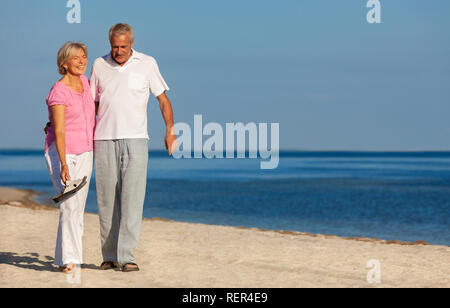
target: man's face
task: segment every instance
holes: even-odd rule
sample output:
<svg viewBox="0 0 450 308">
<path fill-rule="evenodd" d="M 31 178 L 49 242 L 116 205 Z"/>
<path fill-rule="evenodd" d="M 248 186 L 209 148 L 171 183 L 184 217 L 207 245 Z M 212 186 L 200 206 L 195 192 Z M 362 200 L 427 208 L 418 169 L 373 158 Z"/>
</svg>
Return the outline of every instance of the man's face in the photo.
<svg viewBox="0 0 450 308">
<path fill-rule="evenodd" d="M 120 65 L 124 65 L 132 55 L 132 48 L 134 41 L 130 43 L 130 35 L 131 34 L 128 33 L 124 34 L 119 34 L 112 36 L 111 41 L 111 54 L 114 60 Z"/>
</svg>

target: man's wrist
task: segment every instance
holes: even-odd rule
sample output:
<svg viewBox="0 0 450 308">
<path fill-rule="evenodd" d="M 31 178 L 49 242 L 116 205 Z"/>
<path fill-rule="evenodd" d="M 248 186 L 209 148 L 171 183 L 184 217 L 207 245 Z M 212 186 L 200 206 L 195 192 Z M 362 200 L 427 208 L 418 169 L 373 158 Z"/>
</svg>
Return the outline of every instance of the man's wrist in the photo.
<svg viewBox="0 0 450 308">
<path fill-rule="evenodd" d="M 174 127 L 173 125 L 171 126 L 167 126 L 166 129 L 166 134 L 174 134 Z"/>
</svg>

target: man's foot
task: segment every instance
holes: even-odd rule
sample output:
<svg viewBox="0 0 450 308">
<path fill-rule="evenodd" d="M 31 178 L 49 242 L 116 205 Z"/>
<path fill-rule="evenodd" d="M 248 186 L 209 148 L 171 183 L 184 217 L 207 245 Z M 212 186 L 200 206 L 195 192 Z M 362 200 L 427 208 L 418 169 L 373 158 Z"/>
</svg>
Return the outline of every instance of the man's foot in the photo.
<svg viewBox="0 0 450 308">
<path fill-rule="evenodd" d="M 120 265 L 116 262 L 109 261 L 105 261 L 100 265 L 100 269 L 102 270 L 106 270 L 113 269 L 120 267 Z"/>
<path fill-rule="evenodd" d="M 122 271 L 125 272 L 139 271 L 139 268 L 137 264 L 133 263 L 127 263 L 122 266 Z"/>
<path fill-rule="evenodd" d="M 65 266 L 60 266 L 58 267 L 58 271 L 63 273 L 68 274 L 72 272 L 75 268 L 75 264 L 71 263 Z"/>
</svg>

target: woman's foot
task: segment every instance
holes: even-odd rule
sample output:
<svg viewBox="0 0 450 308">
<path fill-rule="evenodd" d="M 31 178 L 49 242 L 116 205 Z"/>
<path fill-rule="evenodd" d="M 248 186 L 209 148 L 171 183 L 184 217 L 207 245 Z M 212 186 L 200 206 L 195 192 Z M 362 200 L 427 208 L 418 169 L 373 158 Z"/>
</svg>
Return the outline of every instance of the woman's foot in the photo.
<svg viewBox="0 0 450 308">
<path fill-rule="evenodd" d="M 71 273 L 75 268 L 75 264 L 71 263 L 69 264 L 64 266 L 60 266 L 58 267 L 58 271 L 66 274 Z"/>
</svg>

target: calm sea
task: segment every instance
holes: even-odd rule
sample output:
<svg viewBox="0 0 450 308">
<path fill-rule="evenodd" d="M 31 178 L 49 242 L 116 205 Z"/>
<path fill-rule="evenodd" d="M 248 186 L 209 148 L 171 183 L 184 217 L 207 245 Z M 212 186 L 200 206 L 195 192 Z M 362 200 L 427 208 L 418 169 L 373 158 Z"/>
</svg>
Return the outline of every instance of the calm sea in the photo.
<svg viewBox="0 0 450 308">
<path fill-rule="evenodd" d="M 158 217 L 180 221 L 294 231 L 408 241 L 423 240 L 433 244 L 450 245 L 450 152 L 386 152 L 282 152 L 277 170 L 260 170 L 260 159 L 172 159 L 163 152 L 150 152 L 144 216 L 149 218 Z M 43 194 L 37 200 L 43 203 L 50 203 L 49 197 L 55 193 L 46 169 L 42 151 L 14 150 L 1 150 L 0 155 L 0 185 L 36 190 Z M 92 180 L 86 208 L 87 212 L 97 212 L 95 184 Z"/>
</svg>

